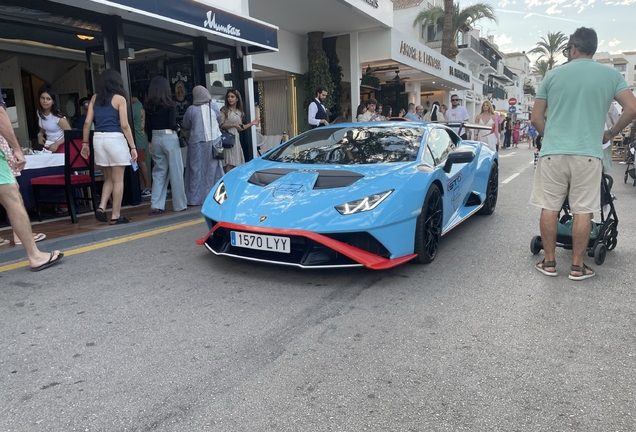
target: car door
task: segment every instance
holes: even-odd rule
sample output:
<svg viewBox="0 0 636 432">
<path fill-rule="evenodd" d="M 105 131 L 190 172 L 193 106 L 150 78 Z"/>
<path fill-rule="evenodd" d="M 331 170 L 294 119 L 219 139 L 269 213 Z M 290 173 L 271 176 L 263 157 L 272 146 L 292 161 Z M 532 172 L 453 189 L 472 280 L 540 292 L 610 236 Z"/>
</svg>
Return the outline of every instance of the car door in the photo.
<svg viewBox="0 0 636 432">
<path fill-rule="evenodd" d="M 440 172 L 444 188 L 443 193 L 443 199 L 444 205 L 443 209 L 444 231 L 455 224 L 459 218 L 459 210 L 463 205 L 470 191 L 472 180 L 471 175 L 472 171 L 470 163 L 454 164 L 451 168 L 450 172 L 446 173 L 443 169 L 449 153 L 455 149 L 456 145 L 446 130 L 442 128 L 435 128 L 430 131 L 427 141 L 427 145 L 437 170 Z"/>
</svg>

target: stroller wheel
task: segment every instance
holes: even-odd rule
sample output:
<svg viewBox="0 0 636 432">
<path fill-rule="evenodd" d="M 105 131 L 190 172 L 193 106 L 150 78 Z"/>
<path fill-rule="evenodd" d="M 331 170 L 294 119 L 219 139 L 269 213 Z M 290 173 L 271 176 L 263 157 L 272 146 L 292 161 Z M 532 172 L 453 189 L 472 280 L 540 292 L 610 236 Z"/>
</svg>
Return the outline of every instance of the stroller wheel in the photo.
<svg viewBox="0 0 636 432">
<path fill-rule="evenodd" d="M 607 248 L 604 244 L 598 244 L 594 250 L 594 258 L 595 264 L 600 265 L 602 265 L 605 259 Z"/>
<path fill-rule="evenodd" d="M 540 236 L 536 236 L 532 238 L 530 245 L 530 249 L 533 255 L 537 255 L 543 248 L 542 241 Z"/>
<path fill-rule="evenodd" d="M 618 233 L 617 231 L 616 222 L 612 220 L 606 230 L 603 238 L 603 242 L 606 246 L 608 251 L 615 249 L 617 242 L 617 237 Z"/>
</svg>

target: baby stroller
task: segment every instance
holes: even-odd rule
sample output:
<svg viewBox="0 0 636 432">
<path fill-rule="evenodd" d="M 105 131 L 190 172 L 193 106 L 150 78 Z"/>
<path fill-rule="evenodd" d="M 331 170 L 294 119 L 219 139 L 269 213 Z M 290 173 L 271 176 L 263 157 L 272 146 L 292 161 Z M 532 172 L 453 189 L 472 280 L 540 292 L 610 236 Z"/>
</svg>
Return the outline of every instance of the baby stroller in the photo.
<svg viewBox="0 0 636 432">
<path fill-rule="evenodd" d="M 605 259 L 607 251 L 611 251 L 616 247 L 618 231 L 617 232 L 618 219 L 613 202 L 616 198 L 611 194 L 611 190 L 613 183 L 613 178 L 607 174 L 603 174 L 601 185 L 601 222 L 596 222 L 592 221 L 590 236 L 587 249 L 588 256 L 594 258 L 595 264 L 602 265 Z M 557 247 L 572 250 L 572 228 L 573 216 L 570 212 L 569 204 L 567 198 L 566 199 L 561 210 L 558 226 L 557 237 L 556 243 Z M 543 248 L 542 242 L 540 236 L 534 236 L 531 241 L 530 248 L 533 255 L 538 254 Z"/>
<path fill-rule="evenodd" d="M 635 162 L 634 164 L 635 158 L 635 154 L 634 154 L 636 146 L 636 142 L 632 142 L 629 146 L 627 156 L 625 161 L 626 165 L 626 168 L 624 176 L 624 181 L 626 184 L 630 176 L 633 180 L 633 185 L 636 186 L 636 177 Z"/>
</svg>

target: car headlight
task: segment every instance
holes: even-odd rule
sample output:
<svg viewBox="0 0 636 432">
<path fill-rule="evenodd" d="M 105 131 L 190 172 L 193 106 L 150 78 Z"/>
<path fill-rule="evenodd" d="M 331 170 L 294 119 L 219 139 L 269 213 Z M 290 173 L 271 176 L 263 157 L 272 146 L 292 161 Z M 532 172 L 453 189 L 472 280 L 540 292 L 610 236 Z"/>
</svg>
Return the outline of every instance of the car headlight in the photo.
<svg viewBox="0 0 636 432">
<path fill-rule="evenodd" d="M 221 181 L 214 192 L 213 197 L 215 201 L 219 204 L 223 204 L 228 198 L 228 197 L 225 186 L 223 181 Z"/>
<path fill-rule="evenodd" d="M 364 198 L 352 201 L 336 206 L 334 207 L 340 214 L 344 215 L 348 215 L 373 210 L 386 198 L 394 191 L 392 190 L 387 191 L 371 195 Z"/>
</svg>

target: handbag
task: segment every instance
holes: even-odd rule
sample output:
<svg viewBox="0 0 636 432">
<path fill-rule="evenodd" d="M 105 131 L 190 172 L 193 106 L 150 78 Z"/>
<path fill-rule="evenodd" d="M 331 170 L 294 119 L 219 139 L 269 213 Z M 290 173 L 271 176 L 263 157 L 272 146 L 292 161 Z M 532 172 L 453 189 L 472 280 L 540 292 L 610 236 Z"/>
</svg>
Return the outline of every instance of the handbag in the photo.
<svg viewBox="0 0 636 432">
<path fill-rule="evenodd" d="M 185 136 L 181 130 L 179 133 L 179 142 L 180 148 L 184 148 L 188 146 L 188 142 Z"/>
<path fill-rule="evenodd" d="M 213 159 L 218 160 L 224 160 L 224 148 L 222 147 L 214 147 L 213 145 Z"/>
<path fill-rule="evenodd" d="M 233 148 L 235 144 L 235 135 L 227 131 L 222 131 L 221 134 L 222 147 L 225 148 Z"/>
</svg>

